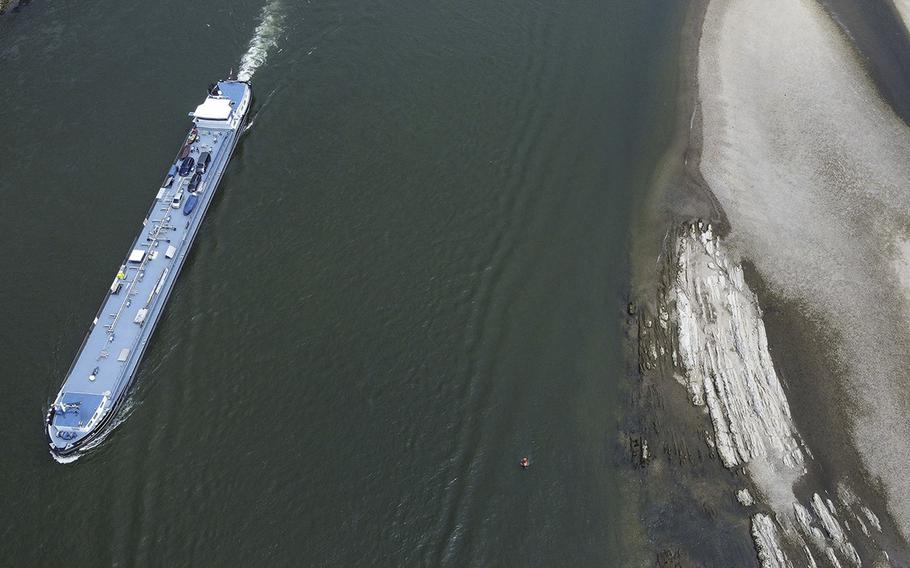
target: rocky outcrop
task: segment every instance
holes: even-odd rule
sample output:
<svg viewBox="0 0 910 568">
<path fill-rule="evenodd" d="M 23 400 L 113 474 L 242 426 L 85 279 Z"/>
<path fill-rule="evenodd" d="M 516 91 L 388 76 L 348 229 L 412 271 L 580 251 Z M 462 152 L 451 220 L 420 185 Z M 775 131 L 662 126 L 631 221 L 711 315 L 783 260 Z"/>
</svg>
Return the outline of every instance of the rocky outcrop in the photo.
<svg viewBox="0 0 910 568">
<path fill-rule="evenodd" d="M 776 526 L 772 519 L 767 515 L 763 514 L 757 514 L 752 517 L 752 533 L 759 559 L 763 568 L 792 568 L 792 565 L 787 558 L 782 549 L 779 538 L 779 534 Z"/>
<path fill-rule="evenodd" d="M 771 360 L 764 326 L 755 296 L 745 285 L 742 268 L 729 260 L 719 240 L 714 237 L 710 225 L 692 224 L 687 235 L 678 240 L 677 254 L 679 271 L 674 291 L 679 330 L 679 350 L 685 371 L 682 378 L 694 405 L 708 407 L 714 428 L 714 444 L 725 466 L 731 469 L 760 457 L 793 468 L 802 466 L 803 458 L 793 426 L 789 407 Z"/>
<path fill-rule="evenodd" d="M 752 506 L 754 503 L 754 499 L 748 489 L 740 489 L 736 494 L 737 501 L 741 504 L 746 507 Z"/>
<path fill-rule="evenodd" d="M 676 276 L 659 305 L 668 306 L 671 316 L 660 322 L 669 335 L 676 331 L 678 357 L 675 349 L 664 364 L 673 365 L 673 375 L 686 388 L 691 403 L 706 409 L 714 430 L 705 437 L 709 447 L 715 449 L 724 467 L 747 472 L 760 494 L 755 498 L 747 489 L 736 492 L 741 505 L 768 508 L 775 514 L 757 513 L 752 516 L 752 537 L 761 565 L 767 567 L 792 566 L 794 551 L 802 551 L 809 567 L 823 557 L 826 565 L 859 567 L 863 563 L 852 541 L 848 522 L 855 520 L 867 539 L 872 534 L 867 525 L 875 526 L 881 532 L 877 518 L 844 483 L 838 487 L 841 508 L 819 490 L 802 504 L 792 487 L 807 472 L 806 463 L 812 454 L 803 446 L 792 419 L 790 406 L 770 354 L 759 300 L 746 283 L 742 268 L 708 224 L 698 222 L 687 225 L 677 236 L 674 251 Z M 662 350 L 653 342 L 645 351 L 658 360 Z"/>
</svg>

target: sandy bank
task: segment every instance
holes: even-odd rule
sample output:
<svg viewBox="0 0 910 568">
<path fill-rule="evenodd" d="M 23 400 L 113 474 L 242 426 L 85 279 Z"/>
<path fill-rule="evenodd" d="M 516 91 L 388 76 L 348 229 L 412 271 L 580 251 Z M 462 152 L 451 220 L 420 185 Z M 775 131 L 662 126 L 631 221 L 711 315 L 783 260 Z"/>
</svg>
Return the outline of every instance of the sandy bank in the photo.
<svg viewBox="0 0 910 568">
<path fill-rule="evenodd" d="M 910 297 L 906 240 L 910 221 L 910 131 L 880 99 L 847 41 L 818 5 L 808 0 L 713 0 L 707 10 L 699 52 L 698 75 L 703 132 L 702 175 L 726 213 L 732 230 L 729 241 L 738 254 L 751 262 L 772 291 L 801 305 L 805 316 L 832 330 L 840 377 L 816 386 L 819 399 L 833 405 L 835 387 L 845 387 L 855 404 L 841 408 L 843 426 L 862 455 L 866 469 L 882 483 L 891 513 L 905 537 L 910 539 L 910 486 L 904 481 L 910 461 Z"/>
<path fill-rule="evenodd" d="M 910 29 L 910 0 L 893 0 L 894 5 L 906 26 Z"/>
</svg>

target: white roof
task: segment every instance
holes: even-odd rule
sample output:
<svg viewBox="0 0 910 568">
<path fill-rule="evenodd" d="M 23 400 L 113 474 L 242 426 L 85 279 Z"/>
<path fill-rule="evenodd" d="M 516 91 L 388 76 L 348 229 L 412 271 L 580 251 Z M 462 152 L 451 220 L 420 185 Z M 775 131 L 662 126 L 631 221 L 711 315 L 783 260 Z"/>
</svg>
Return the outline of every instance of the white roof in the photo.
<svg viewBox="0 0 910 568">
<path fill-rule="evenodd" d="M 202 104 L 198 106 L 194 112 L 194 116 L 199 119 L 220 120 L 224 120 L 229 117 L 232 109 L 230 104 L 230 100 L 226 98 L 216 98 L 208 97 Z"/>
</svg>

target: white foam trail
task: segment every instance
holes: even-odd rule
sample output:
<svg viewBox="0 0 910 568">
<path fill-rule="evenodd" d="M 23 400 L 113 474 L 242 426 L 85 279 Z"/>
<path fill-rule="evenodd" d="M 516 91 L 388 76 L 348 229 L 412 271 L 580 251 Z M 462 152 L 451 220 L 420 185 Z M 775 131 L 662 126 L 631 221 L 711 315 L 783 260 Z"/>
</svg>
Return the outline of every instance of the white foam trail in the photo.
<svg viewBox="0 0 910 568">
<path fill-rule="evenodd" d="M 270 49 L 276 45 L 279 38 L 283 31 L 284 14 L 282 5 L 279 0 L 270 0 L 262 9 L 260 13 L 260 22 L 257 26 L 246 53 L 242 56 L 238 73 L 238 80 L 249 81 L 259 67 L 265 63 Z"/>
<path fill-rule="evenodd" d="M 128 419 L 137 405 L 131 397 L 129 397 L 115 415 L 108 426 L 93 440 L 82 449 L 82 453 L 95 448 L 102 444 L 111 433 Z"/>
<path fill-rule="evenodd" d="M 73 463 L 79 459 L 82 454 L 77 452 L 77 453 L 72 455 L 63 457 L 57 455 L 50 451 L 50 453 L 55 462 L 62 464 L 68 464 Z"/>
</svg>

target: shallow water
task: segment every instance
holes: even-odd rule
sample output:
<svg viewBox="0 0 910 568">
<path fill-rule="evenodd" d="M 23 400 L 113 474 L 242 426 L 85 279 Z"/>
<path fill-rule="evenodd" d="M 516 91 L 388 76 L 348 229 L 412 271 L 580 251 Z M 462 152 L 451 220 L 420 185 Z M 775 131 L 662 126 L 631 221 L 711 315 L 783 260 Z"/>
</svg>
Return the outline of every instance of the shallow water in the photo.
<svg viewBox="0 0 910 568">
<path fill-rule="evenodd" d="M 128 414 L 102 445 L 72 465 L 55 464 L 43 444 L 42 417 L 188 125 L 185 113 L 199 103 L 208 84 L 239 65 L 265 15 L 264 6 L 246 2 L 35 2 L 0 19 L 1 221 L 8 245 L 0 248 L 0 306 L 6 323 L 0 332 L 5 451 L 0 476 L 0 558 L 19 566 L 46 559 L 108 564 L 476 565 L 616 565 L 623 557 L 624 497 L 614 463 L 623 366 L 620 338 L 625 289 L 629 212 L 665 142 L 661 129 L 672 106 L 680 5 L 666 0 L 551 3 L 277 2 L 280 34 L 264 35 L 267 49 L 247 59 L 256 92 L 253 127 L 242 140 L 140 370 Z M 532 457 L 529 472 L 516 467 L 521 455 Z"/>
</svg>

